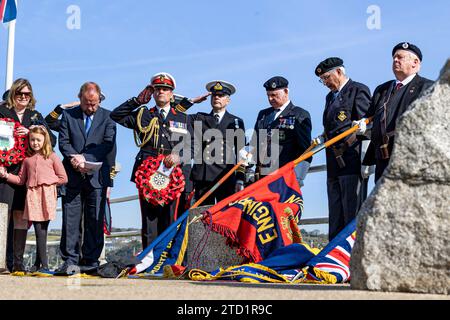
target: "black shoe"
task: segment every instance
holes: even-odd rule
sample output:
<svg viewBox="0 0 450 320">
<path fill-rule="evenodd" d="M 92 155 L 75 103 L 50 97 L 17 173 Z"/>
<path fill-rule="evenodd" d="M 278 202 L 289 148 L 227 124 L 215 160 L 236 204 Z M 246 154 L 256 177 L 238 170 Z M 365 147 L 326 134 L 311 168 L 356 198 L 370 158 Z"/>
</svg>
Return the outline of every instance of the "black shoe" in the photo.
<svg viewBox="0 0 450 320">
<path fill-rule="evenodd" d="M 72 263 L 64 262 L 63 265 L 62 265 L 56 270 L 55 271 L 54 275 L 57 276 L 70 276 L 75 274 L 80 273 L 80 268 L 76 265 Z"/>
<path fill-rule="evenodd" d="M 93 263 L 83 263 L 79 265 L 80 271 L 82 273 L 89 273 L 95 270 L 99 267 L 99 263 L 97 262 Z"/>
<path fill-rule="evenodd" d="M 39 265 L 34 265 L 30 268 L 29 268 L 28 272 L 32 273 L 37 272 L 40 268 L 41 270 L 41 266 Z"/>
</svg>

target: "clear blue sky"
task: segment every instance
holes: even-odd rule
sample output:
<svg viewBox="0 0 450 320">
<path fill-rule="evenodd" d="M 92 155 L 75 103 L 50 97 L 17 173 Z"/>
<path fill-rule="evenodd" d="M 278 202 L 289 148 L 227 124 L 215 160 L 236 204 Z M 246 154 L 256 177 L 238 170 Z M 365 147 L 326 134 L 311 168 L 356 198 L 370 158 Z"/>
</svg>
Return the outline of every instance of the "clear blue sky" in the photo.
<svg viewBox="0 0 450 320">
<path fill-rule="evenodd" d="M 262 84 L 271 76 L 283 74 L 290 82 L 291 101 L 311 112 L 314 137 L 322 132 L 322 113 L 327 89 L 317 81 L 314 70 L 319 61 L 330 56 L 343 57 L 349 76 L 354 80 L 365 83 L 373 91 L 376 85 L 393 78 L 391 70 L 391 49 L 400 41 L 409 41 L 421 47 L 424 57 L 421 75 L 435 80 L 450 51 L 450 24 L 448 16 L 450 5 L 449 1 L 365 1 L 361 0 L 341 1 L 305 1 L 293 0 L 277 1 L 179 1 L 161 2 L 137 0 L 131 1 L 18 0 L 18 11 L 14 78 L 25 77 L 31 81 L 38 101 L 37 109 L 45 115 L 57 104 L 74 101 L 82 83 L 89 80 L 99 82 L 107 97 L 102 106 L 111 110 L 140 91 L 155 72 L 164 71 L 171 73 L 177 80 L 177 93 L 192 97 L 204 93 L 204 85 L 211 80 L 224 79 L 236 84 L 237 92 L 232 98 L 229 111 L 243 118 L 247 128 L 253 127 L 257 112 L 268 105 Z M 129 181 L 132 165 L 137 149 L 134 144 L 131 131 L 120 127 L 118 131 L 118 160 L 124 169 L 116 179 L 113 198 L 136 194 L 135 186 Z M 305 202 L 305 217 L 327 216 L 325 173 L 308 175 L 303 191 Z M 137 202 L 113 206 L 113 226 L 118 227 L 141 227 Z M 0 81 L 4 81 L 5 75 L 7 29 L 0 27 Z M 66 23 L 70 16 L 66 11 L 70 5 L 77 5 L 81 11 L 81 29 L 67 29 Z M 371 14 L 366 11 L 370 5 L 378 5 L 381 15 L 381 29 L 369 30 L 366 23 Z M 194 112 L 210 109 L 209 101 L 190 109 Z M 313 165 L 324 163 L 324 154 L 314 157 Z M 51 228 L 60 228 L 60 217 L 51 224 Z"/>
</svg>

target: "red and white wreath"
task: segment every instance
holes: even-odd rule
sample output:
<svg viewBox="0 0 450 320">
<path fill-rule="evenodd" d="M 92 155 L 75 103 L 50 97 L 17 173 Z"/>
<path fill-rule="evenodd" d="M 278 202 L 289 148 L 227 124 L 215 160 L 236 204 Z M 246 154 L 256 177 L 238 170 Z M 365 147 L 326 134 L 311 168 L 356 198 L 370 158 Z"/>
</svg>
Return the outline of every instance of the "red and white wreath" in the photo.
<svg viewBox="0 0 450 320">
<path fill-rule="evenodd" d="M 181 193 L 184 189 L 185 183 L 185 179 L 180 166 L 176 166 L 170 169 L 164 167 L 163 163 L 165 156 L 161 154 L 157 157 L 149 157 L 142 162 L 135 174 L 135 182 L 141 196 L 143 196 L 146 201 L 155 205 L 159 205 L 163 206 L 170 203 L 174 200 L 180 197 Z M 162 168 L 166 170 L 161 170 Z"/>
<path fill-rule="evenodd" d="M 3 125 L 7 128 L 9 123 L 10 126 L 14 125 L 13 133 L 14 141 L 14 146 L 11 148 L 4 147 L 0 152 L 0 167 L 6 167 L 17 164 L 23 161 L 26 157 L 26 151 L 28 144 L 28 135 L 22 135 L 20 136 L 16 133 L 18 128 L 22 126 L 18 121 L 17 123 L 14 119 L 6 118 L 0 118 L 0 125 L 3 121 Z M 0 134 L 0 138 L 5 142 L 9 139 L 5 134 Z"/>
</svg>

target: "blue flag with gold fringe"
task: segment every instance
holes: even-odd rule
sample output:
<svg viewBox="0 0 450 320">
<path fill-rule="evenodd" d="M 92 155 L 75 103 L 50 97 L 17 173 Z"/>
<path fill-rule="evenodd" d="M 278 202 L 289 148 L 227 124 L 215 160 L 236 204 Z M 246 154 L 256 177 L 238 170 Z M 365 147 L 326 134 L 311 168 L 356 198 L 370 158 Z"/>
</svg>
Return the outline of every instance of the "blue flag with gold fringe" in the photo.
<svg viewBox="0 0 450 320">
<path fill-rule="evenodd" d="M 188 220 L 189 212 L 188 210 L 173 223 L 160 235 L 145 249 L 137 255 L 137 258 L 140 262 L 131 269 L 129 273 L 131 275 L 142 273 L 153 276 L 163 276 L 164 266 L 181 265 L 187 248 L 188 232 Z"/>
</svg>

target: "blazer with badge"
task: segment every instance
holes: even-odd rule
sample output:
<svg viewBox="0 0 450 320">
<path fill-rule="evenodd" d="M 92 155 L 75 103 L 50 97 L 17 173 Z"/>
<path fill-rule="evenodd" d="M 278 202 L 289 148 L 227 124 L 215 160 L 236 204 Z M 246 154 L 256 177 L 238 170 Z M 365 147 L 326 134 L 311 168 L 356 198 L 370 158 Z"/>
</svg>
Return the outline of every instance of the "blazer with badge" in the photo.
<svg viewBox="0 0 450 320">
<path fill-rule="evenodd" d="M 271 107 L 264 109 L 259 112 L 255 126 L 255 131 L 251 145 L 258 148 L 258 154 L 263 151 L 259 150 L 262 144 L 259 140 L 259 129 L 279 129 L 279 166 L 280 168 L 287 163 L 296 159 L 310 146 L 311 140 L 311 133 L 312 129 L 311 118 L 309 112 L 300 107 L 294 106 L 291 101 L 279 116 L 275 120 L 270 123 L 266 120 L 274 109 Z M 313 158 L 310 158 L 305 161 L 311 162 Z M 258 165 L 260 165 L 260 159 L 258 159 Z"/>
<path fill-rule="evenodd" d="M 363 84 L 349 79 L 336 97 L 334 97 L 334 93 L 330 91 L 326 97 L 326 104 L 323 116 L 324 133 L 327 141 L 331 139 L 352 127 L 352 121 L 359 120 L 365 116 L 369 107 L 371 97 L 369 88 Z M 356 135 L 353 134 L 342 141 L 326 149 L 327 169 L 327 176 L 332 177 L 355 174 L 360 174 L 361 162 L 360 150 L 361 142 L 356 139 Z"/>
<path fill-rule="evenodd" d="M 141 106 L 133 99 L 129 99 L 111 112 L 111 119 L 123 126 L 130 129 L 133 129 L 141 141 L 146 143 L 140 147 L 140 150 L 136 157 L 132 172 L 131 181 L 135 182 L 135 173 L 142 162 L 149 156 L 156 157 L 159 153 L 169 154 L 178 143 L 183 140 L 190 129 L 188 126 L 188 118 L 186 114 L 177 110 L 173 107 L 171 107 L 163 122 L 158 116 L 158 112 L 156 106 L 148 109 L 144 106 L 138 109 L 137 108 Z M 156 116 L 159 125 L 158 135 L 148 136 L 141 129 L 148 127 L 150 123 Z M 172 141 L 173 138 L 178 138 L 178 141 Z M 172 137 L 175 133 L 176 137 Z M 183 156 L 180 153 L 180 158 Z"/>
<path fill-rule="evenodd" d="M 406 86 L 404 86 L 394 93 L 395 79 L 382 84 L 375 89 L 366 118 L 373 116 L 373 126 L 371 132 L 371 142 L 363 162 L 364 165 L 372 165 L 376 164 L 376 159 L 383 159 L 380 149 L 383 143 L 382 117 L 384 113 L 384 109 L 383 105 L 387 102 L 386 132 L 389 137 L 388 152 L 390 157 L 393 148 L 395 129 L 397 120 L 408 108 L 413 101 L 420 97 L 421 94 L 433 84 L 433 81 L 422 77 L 417 74 Z"/>
<path fill-rule="evenodd" d="M 244 123 L 242 119 L 226 111 L 223 116 L 219 124 L 217 124 L 212 112 L 208 113 L 200 112 L 194 115 L 190 115 L 191 125 L 194 129 L 193 140 L 191 145 L 193 149 L 194 163 L 191 173 L 191 177 L 193 181 L 214 181 L 220 178 L 233 168 L 237 162 L 239 149 L 245 146 L 245 130 Z M 220 131 L 223 139 L 219 141 L 212 139 L 203 140 L 205 131 L 210 129 L 215 129 Z M 236 172 L 235 177 L 237 180 L 241 180 L 245 182 L 245 169 L 242 165 Z M 234 135 L 243 137 L 243 141 L 238 141 L 237 137 L 231 141 L 227 140 L 227 130 L 232 130 Z M 216 163 L 208 164 L 207 161 L 217 157 L 216 152 L 220 152 L 221 159 L 220 163 Z M 202 122 L 201 133 L 196 131 L 195 121 Z M 195 163 L 198 153 L 201 152 L 201 163 Z M 236 133 L 235 130 L 242 130 L 241 134 Z M 220 150 L 217 149 L 218 142 L 221 146 Z M 197 148 L 199 142 L 202 148 Z"/>
<path fill-rule="evenodd" d="M 63 163 L 68 176 L 67 188 L 78 188 L 84 179 L 88 179 L 93 188 L 103 188 L 111 185 L 111 179 L 110 175 L 111 165 L 108 156 L 114 148 L 116 141 L 116 125 L 109 117 L 110 111 L 99 107 L 95 113 L 93 119 L 88 135 L 86 135 L 83 113 L 80 107 L 76 107 L 64 111 L 60 124 L 59 133 L 59 149 L 64 157 Z M 84 175 L 74 169 L 70 162 L 72 154 L 81 154 L 85 157 L 86 161 L 97 162 L 103 162 L 102 167 L 93 173 Z"/>
</svg>

